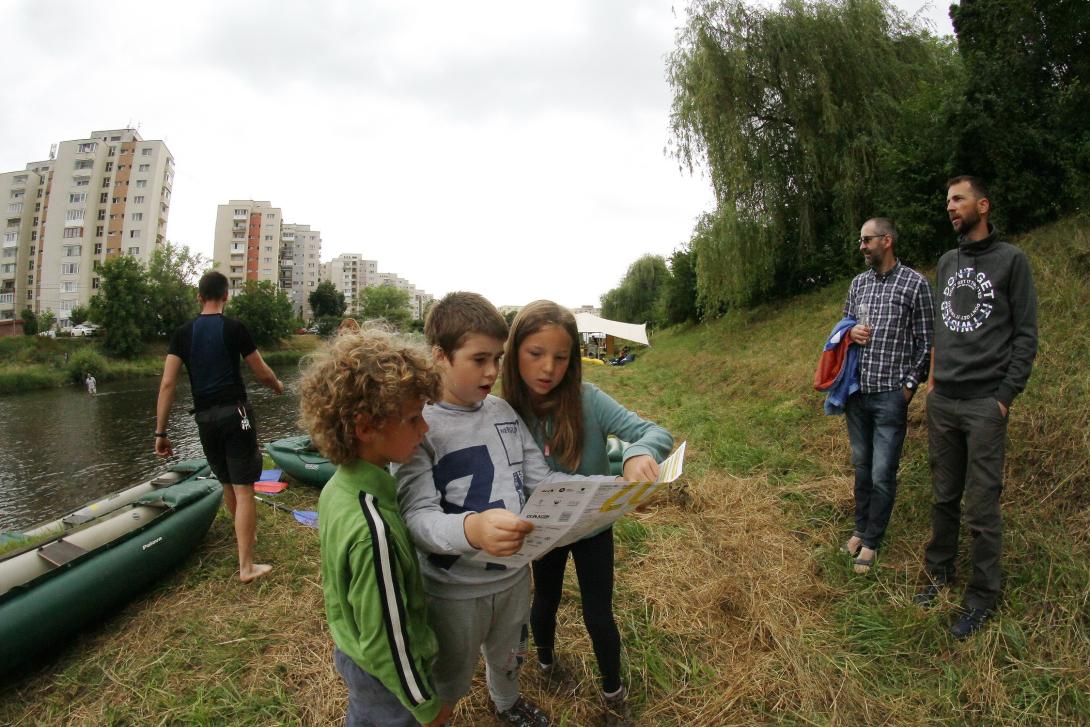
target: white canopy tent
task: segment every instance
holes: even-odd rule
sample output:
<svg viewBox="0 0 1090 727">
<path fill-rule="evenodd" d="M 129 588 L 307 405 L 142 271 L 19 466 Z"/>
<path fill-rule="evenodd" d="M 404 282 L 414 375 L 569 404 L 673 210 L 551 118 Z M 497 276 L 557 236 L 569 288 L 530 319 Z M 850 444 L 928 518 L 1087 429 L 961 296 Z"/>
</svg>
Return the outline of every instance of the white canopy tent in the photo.
<svg viewBox="0 0 1090 727">
<path fill-rule="evenodd" d="M 578 331 L 582 333 L 601 333 L 647 345 L 649 345 L 646 333 L 646 324 L 633 324 L 614 321 L 598 317 L 584 312 L 575 314 Z"/>
</svg>

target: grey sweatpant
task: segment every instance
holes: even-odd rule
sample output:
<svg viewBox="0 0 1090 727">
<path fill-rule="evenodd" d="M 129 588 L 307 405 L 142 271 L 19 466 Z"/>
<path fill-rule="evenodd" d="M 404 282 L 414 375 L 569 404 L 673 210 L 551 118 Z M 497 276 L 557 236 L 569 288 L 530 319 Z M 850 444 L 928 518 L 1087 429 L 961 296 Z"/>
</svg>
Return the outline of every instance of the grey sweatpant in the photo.
<svg viewBox="0 0 1090 727">
<path fill-rule="evenodd" d="M 453 704 L 469 692 L 480 653 L 485 657 L 487 686 L 492 700 L 498 711 L 505 711 L 513 706 L 519 697 L 518 675 L 527 650 L 530 591 L 529 567 L 527 567 L 514 585 L 496 594 L 468 599 L 448 599 L 428 595 L 429 620 L 437 636 L 439 651 L 433 670 L 435 691 L 444 703 Z"/>
<path fill-rule="evenodd" d="M 933 492 L 932 517 L 932 538 L 925 551 L 925 568 L 932 581 L 947 582 L 954 577 L 962 510 L 972 539 L 971 550 L 972 574 L 965 593 L 964 604 L 969 607 L 995 609 L 1001 590 L 1002 518 L 1000 508 L 1000 496 L 1003 484 L 1007 422 L 994 398 L 956 399 L 944 397 L 932 391 L 927 397 L 930 458 Z"/>
</svg>

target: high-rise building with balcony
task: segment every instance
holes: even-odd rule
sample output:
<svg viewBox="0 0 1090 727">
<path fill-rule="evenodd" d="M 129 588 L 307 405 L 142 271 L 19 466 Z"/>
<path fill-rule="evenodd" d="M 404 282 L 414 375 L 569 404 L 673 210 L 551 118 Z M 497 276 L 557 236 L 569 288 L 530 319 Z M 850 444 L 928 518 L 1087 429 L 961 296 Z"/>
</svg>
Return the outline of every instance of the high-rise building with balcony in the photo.
<svg viewBox="0 0 1090 727">
<path fill-rule="evenodd" d="M 0 232 L 0 320 L 10 320 L 19 317 L 19 313 L 27 307 L 33 309 L 36 272 L 37 247 L 39 222 L 38 213 L 41 208 L 45 177 L 36 171 L 27 170 L 0 174 L 0 209 L 4 210 L 3 222 Z"/>
<path fill-rule="evenodd" d="M 337 290 L 343 294 L 347 305 L 347 312 L 354 315 L 358 309 L 358 296 L 361 289 L 377 283 L 377 261 L 364 259 L 361 254 L 344 253 L 324 264 L 323 280 L 331 282 Z"/>
<path fill-rule="evenodd" d="M 232 291 L 237 290 L 248 280 L 267 281 L 279 284 L 280 276 L 279 272 L 282 217 L 280 208 L 272 207 L 268 201 L 232 200 L 227 204 L 218 206 L 215 230 L 213 259 L 217 269 L 227 277 Z"/>
<path fill-rule="evenodd" d="M 310 320 L 313 316 L 309 301 L 309 295 L 317 286 L 321 278 L 320 254 L 321 250 L 321 233 L 316 230 L 311 230 L 309 225 L 285 223 L 281 227 L 280 248 L 280 286 L 287 294 L 292 303 L 295 316 L 302 320 Z"/>
<path fill-rule="evenodd" d="M 98 268 L 104 260 L 129 254 L 145 264 L 165 240 L 174 171 L 173 158 L 163 141 L 145 141 L 135 129 L 93 131 L 88 138 L 58 142 L 46 161 L 29 163 L 24 171 L 0 175 L 0 193 L 9 212 L 5 220 L 4 240 L 11 232 L 19 241 L 15 264 L 19 274 L 13 292 L 19 311 L 28 306 L 36 312 L 53 311 L 60 326 L 68 325 L 71 308 L 87 305 L 99 286 Z M 0 318 L 9 311 L 0 303 Z M 0 290 L 7 279 L 0 277 Z"/>
</svg>

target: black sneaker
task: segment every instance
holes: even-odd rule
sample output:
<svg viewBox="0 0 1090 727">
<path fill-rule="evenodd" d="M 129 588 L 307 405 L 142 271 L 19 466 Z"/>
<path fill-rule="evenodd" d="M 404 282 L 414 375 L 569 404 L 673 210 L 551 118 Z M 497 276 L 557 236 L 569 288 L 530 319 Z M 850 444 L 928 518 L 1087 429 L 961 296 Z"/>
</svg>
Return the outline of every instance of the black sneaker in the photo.
<svg viewBox="0 0 1090 727">
<path fill-rule="evenodd" d="M 948 584 L 944 581 L 930 581 L 925 587 L 915 594 L 912 600 L 915 605 L 925 608 L 931 608 L 935 603 L 942 589 Z"/>
<path fill-rule="evenodd" d="M 517 727 L 548 727 L 551 723 L 549 716 L 538 707 L 524 698 L 520 696 L 514 705 L 506 711 L 496 713 L 499 719 Z"/>
<path fill-rule="evenodd" d="M 605 705 L 605 709 L 602 716 L 602 723 L 603 727 L 631 727 L 632 723 L 631 716 L 627 701 L 627 689 L 623 687 L 621 691 L 618 695 L 611 697 L 603 697 Z"/>
<path fill-rule="evenodd" d="M 990 609 L 971 607 L 973 608 L 963 608 L 959 617 L 951 628 L 951 632 L 954 637 L 959 640 L 964 640 L 983 627 L 986 622 L 994 616 L 994 611 Z"/>
</svg>

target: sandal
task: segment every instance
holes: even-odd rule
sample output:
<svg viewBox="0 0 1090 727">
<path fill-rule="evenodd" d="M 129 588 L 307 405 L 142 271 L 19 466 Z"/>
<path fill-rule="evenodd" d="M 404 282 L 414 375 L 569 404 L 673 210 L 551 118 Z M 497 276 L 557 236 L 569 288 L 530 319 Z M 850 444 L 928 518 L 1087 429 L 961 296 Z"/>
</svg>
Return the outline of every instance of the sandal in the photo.
<svg viewBox="0 0 1090 727">
<path fill-rule="evenodd" d="M 859 541 L 854 551 L 850 548 L 851 539 L 840 546 L 840 552 L 853 558 L 857 557 L 862 547 L 862 540 Z"/>
<path fill-rule="evenodd" d="M 867 558 L 860 557 L 859 555 L 853 558 L 853 571 L 855 574 L 864 575 L 868 573 L 874 565 L 877 553 L 876 551 L 871 551 L 874 553 L 871 557 Z M 861 546 L 859 553 L 861 553 L 863 549 Z"/>
</svg>

